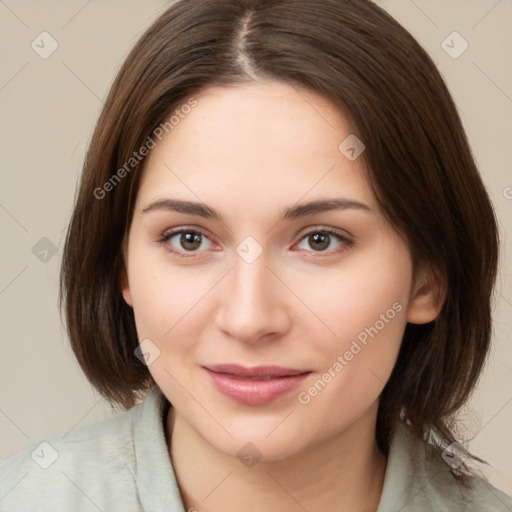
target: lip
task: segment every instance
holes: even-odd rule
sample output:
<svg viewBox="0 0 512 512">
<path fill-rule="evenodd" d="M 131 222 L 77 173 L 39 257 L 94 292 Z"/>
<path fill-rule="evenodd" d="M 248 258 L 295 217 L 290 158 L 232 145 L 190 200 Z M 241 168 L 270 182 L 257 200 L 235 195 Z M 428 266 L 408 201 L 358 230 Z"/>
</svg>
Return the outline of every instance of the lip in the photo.
<svg viewBox="0 0 512 512">
<path fill-rule="evenodd" d="M 275 366 L 261 366 L 249 368 L 240 365 L 228 364 L 221 365 L 210 365 L 203 367 L 210 377 L 215 388 L 226 396 L 240 403 L 247 405 L 263 405 L 268 404 L 299 386 L 306 377 L 310 374 L 311 370 L 292 369 Z"/>
</svg>

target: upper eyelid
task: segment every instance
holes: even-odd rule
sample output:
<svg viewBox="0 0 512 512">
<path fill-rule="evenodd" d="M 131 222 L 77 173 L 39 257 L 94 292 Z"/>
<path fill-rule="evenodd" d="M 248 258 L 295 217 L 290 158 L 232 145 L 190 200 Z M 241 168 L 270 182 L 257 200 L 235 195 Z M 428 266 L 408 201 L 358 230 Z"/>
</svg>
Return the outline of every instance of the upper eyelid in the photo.
<svg viewBox="0 0 512 512">
<path fill-rule="evenodd" d="M 345 231 L 347 239 L 352 236 L 348 231 L 339 228 L 320 226 L 312 226 L 302 229 L 297 236 L 304 236 L 312 232 L 321 232 L 323 231 L 332 232 L 341 236 L 345 236 L 343 234 Z M 208 231 L 203 228 L 192 226 L 184 226 L 165 230 L 162 236 L 165 236 L 173 234 L 177 234 L 183 232 L 194 232 L 199 233 L 209 238 L 213 238 L 208 234 Z"/>
<path fill-rule="evenodd" d="M 301 238 L 311 233 L 320 232 L 327 232 L 330 234 L 334 234 L 346 239 L 350 239 L 354 238 L 352 234 L 345 230 L 339 228 L 329 227 L 323 227 L 313 226 L 302 229 L 298 235 Z"/>
<path fill-rule="evenodd" d="M 193 227 L 188 227 L 186 226 L 184 227 L 175 228 L 167 230 L 162 234 L 161 238 L 169 238 L 174 236 L 183 232 L 188 233 L 192 232 L 200 234 L 208 239 L 213 242 L 212 238 L 203 228 Z"/>
</svg>

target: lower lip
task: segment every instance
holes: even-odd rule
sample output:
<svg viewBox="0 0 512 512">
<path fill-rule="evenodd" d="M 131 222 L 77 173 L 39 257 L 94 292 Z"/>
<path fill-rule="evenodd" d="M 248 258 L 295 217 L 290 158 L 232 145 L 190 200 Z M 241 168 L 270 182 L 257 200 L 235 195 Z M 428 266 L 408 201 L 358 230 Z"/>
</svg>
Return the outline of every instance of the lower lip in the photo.
<svg viewBox="0 0 512 512">
<path fill-rule="evenodd" d="M 289 392 L 298 387 L 311 372 L 291 376 L 277 377 L 266 380 L 259 380 L 241 379 L 230 376 L 226 374 L 216 373 L 210 370 L 206 369 L 216 389 L 228 397 L 242 404 L 249 405 L 264 405 L 272 402 L 281 396 Z"/>
</svg>

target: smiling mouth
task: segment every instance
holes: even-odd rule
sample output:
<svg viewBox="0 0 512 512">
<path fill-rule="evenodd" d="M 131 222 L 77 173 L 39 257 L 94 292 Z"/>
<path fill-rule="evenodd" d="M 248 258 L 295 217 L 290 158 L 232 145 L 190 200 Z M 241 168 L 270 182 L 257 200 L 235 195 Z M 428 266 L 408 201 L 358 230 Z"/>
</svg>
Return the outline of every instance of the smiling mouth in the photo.
<svg viewBox="0 0 512 512">
<path fill-rule="evenodd" d="M 272 378 L 281 377 L 294 376 L 309 372 L 312 370 L 304 370 L 274 366 L 267 366 L 245 367 L 241 365 L 231 364 L 222 364 L 218 365 L 209 365 L 204 367 L 213 372 L 232 376 L 244 379 Z"/>
<path fill-rule="evenodd" d="M 239 375 L 227 373 L 219 372 L 215 372 L 213 373 L 218 373 L 222 375 L 225 375 L 232 378 L 240 380 L 264 381 L 275 379 L 292 377 L 293 376 L 289 375 L 279 377 L 271 376 L 249 377 L 244 377 Z"/>
<path fill-rule="evenodd" d="M 313 371 L 278 367 L 274 366 L 262 366 L 250 368 L 237 365 L 210 365 L 203 367 L 216 389 L 229 398 L 245 405 L 265 405 L 288 393 L 297 387 Z"/>
</svg>

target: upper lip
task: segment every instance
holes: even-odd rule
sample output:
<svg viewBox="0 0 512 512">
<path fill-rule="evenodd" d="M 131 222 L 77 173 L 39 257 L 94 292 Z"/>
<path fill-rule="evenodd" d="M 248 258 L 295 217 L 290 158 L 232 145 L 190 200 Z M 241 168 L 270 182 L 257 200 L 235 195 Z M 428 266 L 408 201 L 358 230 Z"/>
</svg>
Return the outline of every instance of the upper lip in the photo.
<svg viewBox="0 0 512 512">
<path fill-rule="evenodd" d="M 213 372 L 226 374 L 249 378 L 258 377 L 275 377 L 292 376 L 310 372 L 310 370 L 306 370 L 287 368 L 276 366 L 264 366 L 246 367 L 234 364 L 220 364 L 218 365 L 208 365 L 204 367 Z"/>
</svg>

